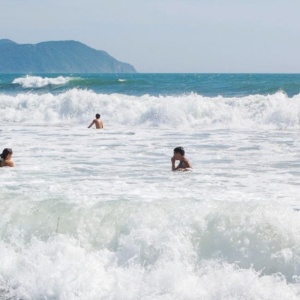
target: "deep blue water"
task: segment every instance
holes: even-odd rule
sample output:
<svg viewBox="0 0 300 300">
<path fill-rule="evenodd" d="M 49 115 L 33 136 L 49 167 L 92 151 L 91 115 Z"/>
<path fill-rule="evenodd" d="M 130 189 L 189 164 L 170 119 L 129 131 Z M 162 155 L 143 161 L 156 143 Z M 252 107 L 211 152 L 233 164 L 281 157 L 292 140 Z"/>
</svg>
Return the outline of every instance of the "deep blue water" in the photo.
<svg viewBox="0 0 300 300">
<path fill-rule="evenodd" d="M 60 76 L 72 78 L 65 84 L 39 84 L 25 87 L 20 84 L 13 83 L 14 79 L 26 77 L 26 75 L 14 74 L 0 74 L 0 93 L 13 94 L 28 92 L 45 93 L 49 92 L 55 94 L 74 88 L 91 90 L 97 93 L 110 94 L 118 93 L 120 94 L 140 96 L 146 94 L 155 96 L 162 95 L 178 95 L 194 93 L 205 96 L 212 97 L 218 96 L 227 97 L 238 97 L 259 94 L 264 95 L 273 94 L 281 90 L 290 97 L 300 93 L 300 74 L 140 74 L 135 74 L 34 74 L 28 75 L 28 81 L 34 82 L 38 78 L 56 78 Z"/>
</svg>

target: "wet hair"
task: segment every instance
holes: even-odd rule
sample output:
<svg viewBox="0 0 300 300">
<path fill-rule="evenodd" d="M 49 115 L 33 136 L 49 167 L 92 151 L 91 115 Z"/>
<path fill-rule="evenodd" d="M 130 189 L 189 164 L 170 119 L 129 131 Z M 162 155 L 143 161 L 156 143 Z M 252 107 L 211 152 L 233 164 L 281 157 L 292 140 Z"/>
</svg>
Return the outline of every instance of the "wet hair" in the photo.
<svg viewBox="0 0 300 300">
<path fill-rule="evenodd" d="M 6 159 L 6 158 L 8 155 L 13 153 L 12 149 L 8 148 L 5 148 L 2 153 L 1 156 L 2 159 Z"/>
<path fill-rule="evenodd" d="M 96 115 L 97 120 L 98 119 L 100 118 L 100 114 L 98 112 Z"/>
<path fill-rule="evenodd" d="M 177 147 L 174 149 L 174 153 L 180 153 L 183 157 L 185 154 L 185 149 L 184 151 L 183 147 Z"/>
</svg>

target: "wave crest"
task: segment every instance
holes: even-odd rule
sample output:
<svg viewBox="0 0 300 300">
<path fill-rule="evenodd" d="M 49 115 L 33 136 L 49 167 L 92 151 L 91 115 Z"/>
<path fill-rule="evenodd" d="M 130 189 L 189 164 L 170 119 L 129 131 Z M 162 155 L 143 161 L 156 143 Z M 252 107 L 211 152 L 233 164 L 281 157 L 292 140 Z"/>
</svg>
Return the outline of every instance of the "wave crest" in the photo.
<svg viewBox="0 0 300 300">
<path fill-rule="evenodd" d="M 70 77 L 65 77 L 61 76 L 54 78 L 42 77 L 36 76 L 32 76 L 26 75 L 28 76 L 14 79 L 12 83 L 21 85 L 24 88 L 41 88 L 50 85 L 63 85 L 68 83 L 71 79 Z"/>
<path fill-rule="evenodd" d="M 201 129 L 217 129 L 221 128 L 242 129 L 271 128 L 300 128 L 300 94 L 290 98 L 282 92 L 271 95 L 254 95 L 242 97 L 225 98 L 220 96 L 210 98 L 195 94 L 176 96 L 154 96 L 144 95 L 139 97 L 119 94 L 108 95 L 104 94 L 98 94 L 92 91 L 73 89 L 57 95 L 49 93 L 42 94 L 28 93 L 21 93 L 15 96 L 1 94 L 0 99 L 0 117 L 4 122 L 45 123 L 75 123 L 79 124 L 89 122 L 96 112 L 100 112 L 106 124 L 117 126 L 131 126 L 176 128 L 181 127 Z"/>
</svg>

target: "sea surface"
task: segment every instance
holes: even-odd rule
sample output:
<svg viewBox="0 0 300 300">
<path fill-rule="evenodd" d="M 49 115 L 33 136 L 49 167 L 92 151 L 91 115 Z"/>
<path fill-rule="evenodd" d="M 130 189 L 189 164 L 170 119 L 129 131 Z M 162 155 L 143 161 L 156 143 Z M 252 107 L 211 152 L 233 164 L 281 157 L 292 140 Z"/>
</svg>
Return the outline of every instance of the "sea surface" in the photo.
<svg viewBox="0 0 300 300">
<path fill-rule="evenodd" d="M 259 299 L 286 300 L 300 299 L 300 75 L 294 74 L 45 74 L 26 75 L 1 74 L 0 79 L 0 148 L 10 147 L 14 150 L 13 158 L 16 168 L 0 168 L 0 299 L 27 300 L 88 299 L 203 300 L 255 300 Z M 188 172 L 171 172 L 171 160 L 173 148 L 183 146 L 194 169 Z M 104 124 L 104 130 L 87 129 L 96 113 L 100 113 Z"/>
</svg>

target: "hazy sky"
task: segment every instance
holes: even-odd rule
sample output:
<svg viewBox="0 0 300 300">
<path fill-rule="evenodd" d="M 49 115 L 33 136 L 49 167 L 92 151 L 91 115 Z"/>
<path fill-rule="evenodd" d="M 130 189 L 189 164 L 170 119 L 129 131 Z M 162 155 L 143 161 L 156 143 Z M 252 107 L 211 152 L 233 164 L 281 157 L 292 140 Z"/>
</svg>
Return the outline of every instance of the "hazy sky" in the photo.
<svg viewBox="0 0 300 300">
<path fill-rule="evenodd" d="M 0 0 L 0 38 L 8 38 L 18 43 L 34 43 L 53 40 L 77 40 L 97 49 L 106 51 L 118 60 L 130 63 L 140 72 L 282 72 L 300 73 L 300 0 L 104 0 Z"/>
</svg>

